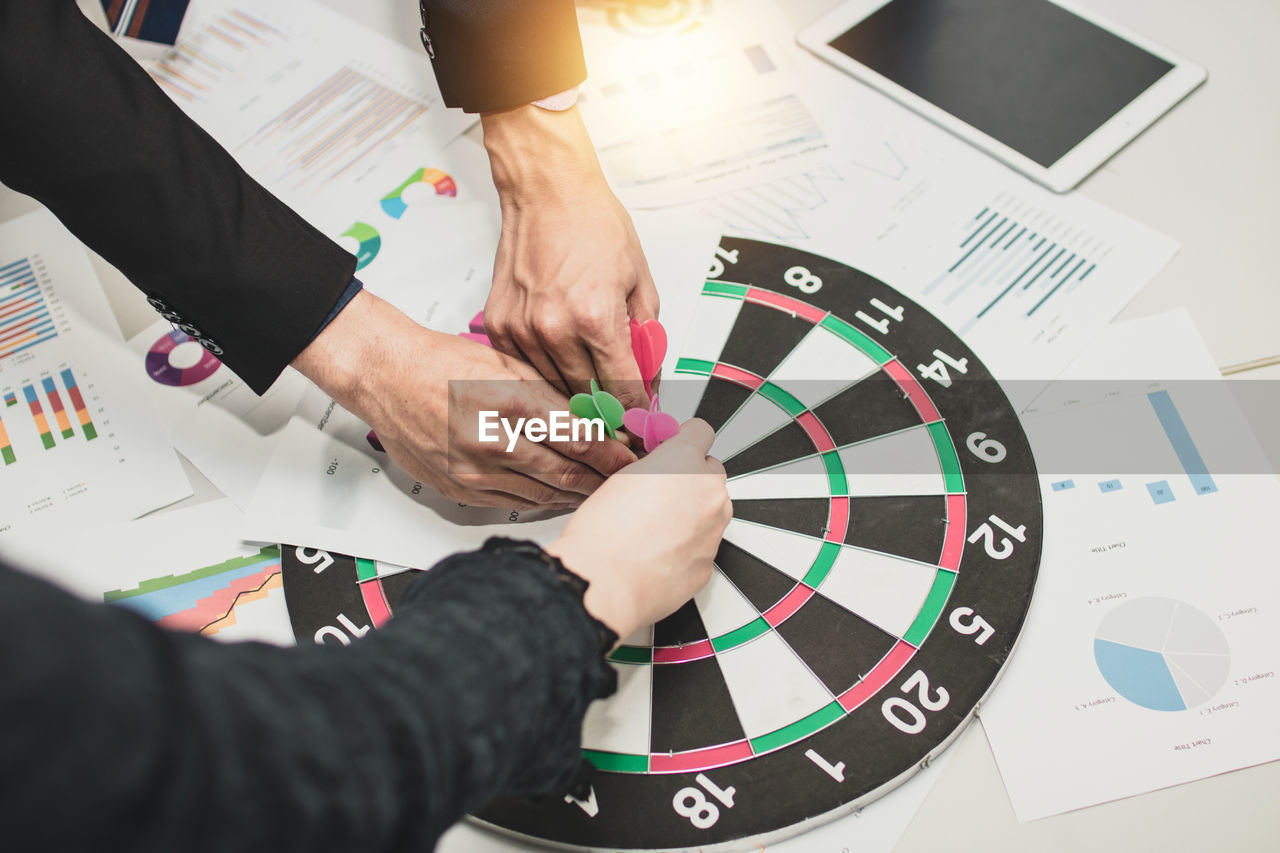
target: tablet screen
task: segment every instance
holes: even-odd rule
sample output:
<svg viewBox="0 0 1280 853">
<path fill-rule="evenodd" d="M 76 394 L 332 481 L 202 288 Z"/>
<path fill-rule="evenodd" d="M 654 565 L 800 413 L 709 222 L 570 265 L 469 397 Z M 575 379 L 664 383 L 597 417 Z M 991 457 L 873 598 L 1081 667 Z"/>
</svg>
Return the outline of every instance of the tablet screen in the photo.
<svg viewBox="0 0 1280 853">
<path fill-rule="evenodd" d="M 1046 0 L 892 0 L 829 43 L 832 47 L 1043 166 L 1048 168 L 1175 66 Z"/>
</svg>

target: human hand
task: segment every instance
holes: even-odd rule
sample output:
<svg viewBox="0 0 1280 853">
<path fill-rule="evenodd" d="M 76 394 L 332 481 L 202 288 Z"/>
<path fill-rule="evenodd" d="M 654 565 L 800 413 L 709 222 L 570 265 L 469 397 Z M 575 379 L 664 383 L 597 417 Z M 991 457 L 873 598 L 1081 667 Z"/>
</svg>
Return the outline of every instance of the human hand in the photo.
<svg viewBox="0 0 1280 853">
<path fill-rule="evenodd" d="M 569 411 L 569 401 L 542 379 L 530 366 L 479 344 L 426 329 L 368 291 L 361 291 L 293 362 L 295 367 L 376 431 L 380 443 L 397 464 L 450 499 L 471 505 L 520 509 L 574 507 L 601 485 L 606 477 L 635 460 L 635 455 L 619 441 L 533 442 L 522 435 L 508 453 L 506 435 L 497 443 L 480 442 L 478 411 L 492 410 L 509 419 L 538 417 L 547 420 L 551 411 Z"/>
<path fill-rule="evenodd" d="M 584 603 L 588 611 L 622 637 L 675 611 L 701 589 L 710 578 L 713 559 L 732 514 L 723 464 L 706 456 L 715 435 L 705 421 L 691 420 L 682 427 L 679 434 L 613 477 L 576 511 L 560 538 L 545 548 L 590 583 Z"/>
<path fill-rule="evenodd" d="M 593 377 L 628 408 L 649 406 L 631 346 L 629 319 L 644 322 L 658 317 L 659 297 L 630 216 L 609 188 L 576 107 L 559 113 L 528 106 L 482 117 L 486 144 L 502 206 L 502 233 L 496 255 L 492 289 L 484 311 L 486 333 L 497 350 L 526 361 L 564 394 L 586 392 Z"/>
</svg>

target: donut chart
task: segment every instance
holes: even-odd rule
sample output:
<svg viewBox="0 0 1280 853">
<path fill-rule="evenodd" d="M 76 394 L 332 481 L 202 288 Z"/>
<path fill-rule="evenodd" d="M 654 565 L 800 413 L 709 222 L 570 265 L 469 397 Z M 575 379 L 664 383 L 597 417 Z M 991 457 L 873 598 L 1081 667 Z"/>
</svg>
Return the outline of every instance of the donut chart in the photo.
<svg viewBox="0 0 1280 853">
<path fill-rule="evenodd" d="M 952 741 L 996 682 L 1026 618 L 1040 559 L 1042 520 L 1038 478 L 1027 438 L 1002 389 L 972 352 L 941 322 L 893 289 L 857 269 L 788 247 L 723 237 L 706 281 L 671 384 L 662 390 L 664 410 L 682 420 L 701 416 L 718 431 L 711 453 L 725 463 L 734 510 L 708 586 L 675 614 L 622 644 L 609 657 L 619 676 L 618 694 L 591 707 L 583 728 L 583 754 L 597 769 L 587 800 L 511 800 L 488 804 L 475 818 L 505 833 L 579 849 L 752 849 L 854 810 L 893 788 Z M 294 624 L 300 642 L 320 623 Z M 299 571 L 292 582 L 310 586 L 314 576 Z M 314 617 L 335 619 L 332 605 Z"/>
<path fill-rule="evenodd" d="M 194 365 L 184 368 L 177 367 L 170 360 L 171 353 L 179 346 L 195 340 L 184 332 L 174 329 L 155 342 L 145 355 L 145 369 L 152 380 L 163 385 L 181 387 L 192 385 L 211 377 L 223 363 L 210 353 L 201 348 L 201 357 Z"/>
<path fill-rule="evenodd" d="M 432 168 L 423 168 L 417 170 L 404 182 L 380 201 L 384 213 L 397 220 L 403 216 L 408 206 L 403 199 L 404 192 L 410 187 L 418 183 L 424 183 L 432 185 L 437 196 L 457 197 L 457 186 L 453 178 L 443 171 Z"/>
<path fill-rule="evenodd" d="M 358 244 L 356 253 L 357 261 L 356 271 L 361 270 L 375 259 L 381 248 L 381 236 L 375 227 L 363 222 L 356 222 L 340 236 L 353 238 Z"/>
</svg>

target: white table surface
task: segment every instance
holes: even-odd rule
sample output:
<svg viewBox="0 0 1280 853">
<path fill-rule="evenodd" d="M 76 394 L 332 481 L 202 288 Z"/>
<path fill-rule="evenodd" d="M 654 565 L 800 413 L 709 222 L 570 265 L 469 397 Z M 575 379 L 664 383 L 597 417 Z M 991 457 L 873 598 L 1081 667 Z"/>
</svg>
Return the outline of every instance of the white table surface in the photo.
<svg viewBox="0 0 1280 853">
<path fill-rule="evenodd" d="M 1184 304 L 1188 306 L 1220 367 L 1280 356 L 1280 276 L 1275 256 L 1280 233 L 1280 67 L 1275 60 L 1274 41 L 1280 30 L 1280 3 L 1275 0 L 1231 0 L 1222 4 L 1180 0 L 1078 0 L 1083 5 L 1209 68 L 1209 81 L 1086 180 L 1078 191 L 1178 239 L 1182 251 L 1120 316 L 1139 317 Z M 1280 788 L 1280 761 L 1056 817 L 1018 824 L 1007 798 L 989 746 L 979 728 L 960 739 L 947 766 L 896 849 L 901 853 L 936 853 L 941 850 L 1023 851 L 1148 850 L 1280 851 L 1280 810 L 1274 800 Z M 319 0 L 375 29 L 419 50 L 416 5 L 411 0 Z M 132 335 L 154 320 L 154 312 L 118 272 L 96 257 L 94 262 L 125 334 Z M 832 0 L 778 0 L 797 29 L 835 5 Z M 0 222 L 35 208 L 35 203 L 0 186 Z M 1280 366 L 1250 371 L 1249 378 L 1280 379 Z"/>
</svg>

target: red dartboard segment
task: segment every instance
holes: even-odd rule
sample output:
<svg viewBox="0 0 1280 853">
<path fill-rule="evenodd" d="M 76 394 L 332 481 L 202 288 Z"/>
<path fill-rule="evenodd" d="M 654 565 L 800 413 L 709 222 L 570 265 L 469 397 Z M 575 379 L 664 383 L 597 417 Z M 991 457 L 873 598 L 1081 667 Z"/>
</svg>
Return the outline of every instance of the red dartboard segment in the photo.
<svg viewBox="0 0 1280 853">
<path fill-rule="evenodd" d="M 714 651 L 710 640 L 703 640 L 680 646 L 654 647 L 652 651 L 652 659 L 654 664 L 671 664 L 699 660 L 713 656 Z"/>
<path fill-rule="evenodd" d="M 749 742 L 744 740 L 739 742 L 680 753 L 664 754 L 654 754 L 649 757 L 649 772 L 656 773 L 698 772 L 722 767 L 751 759 L 755 755 Z"/>
<path fill-rule="evenodd" d="M 847 713 L 860 707 L 881 690 L 902 670 L 918 649 L 910 644 L 901 640 L 893 649 L 864 679 L 839 696 L 838 700 Z"/>
<path fill-rule="evenodd" d="M 828 313 L 806 303 L 788 296 L 758 287 L 750 287 L 745 296 L 746 301 L 769 306 L 805 319 L 816 325 L 822 322 Z"/>
<path fill-rule="evenodd" d="M 964 495 L 950 494 L 947 498 L 947 525 L 942 554 L 939 561 L 939 567 L 953 571 L 959 571 L 965 545 L 967 505 Z"/>
<path fill-rule="evenodd" d="M 761 377 L 750 372 L 727 364 L 718 364 L 712 372 L 712 376 L 723 379 L 753 390 L 760 388 L 764 381 Z"/>
<path fill-rule="evenodd" d="M 834 441 L 826 429 L 811 411 L 806 411 L 796 418 L 797 422 L 805 432 L 813 443 L 816 450 L 820 453 L 832 451 L 836 449 Z"/>
<path fill-rule="evenodd" d="M 882 368 L 907 395 L 925 423 L 932 423 L 942 419 L 938 410 L 921 384 L 897 359 L 885 364 Z"/>
</svg>

